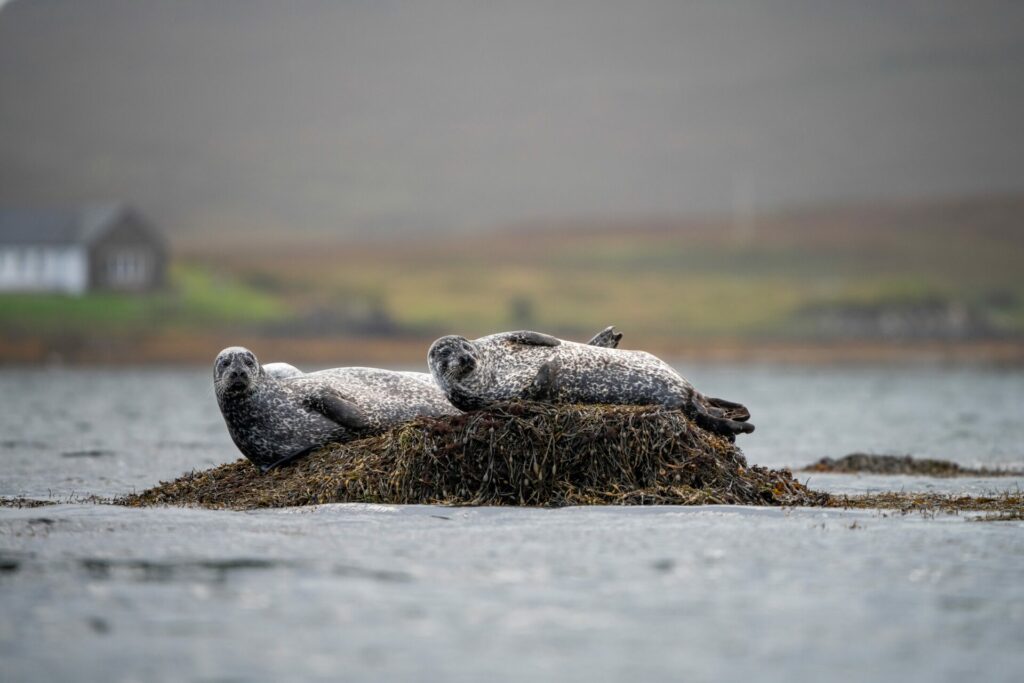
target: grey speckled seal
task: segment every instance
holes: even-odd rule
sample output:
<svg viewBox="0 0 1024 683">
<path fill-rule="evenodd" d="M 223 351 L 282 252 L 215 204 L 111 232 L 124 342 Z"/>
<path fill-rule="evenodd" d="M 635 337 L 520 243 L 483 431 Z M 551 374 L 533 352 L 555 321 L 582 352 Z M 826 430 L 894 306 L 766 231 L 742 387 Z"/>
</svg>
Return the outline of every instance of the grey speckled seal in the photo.
<svg viewBox="0 0 1024 683">
<path fill-rule="evenodd" d="M 295 366 L 285 362 L 274 362 L 262 365 L 265 374 L 276 379 L 282 379 L 300 376 L 306 374 Z M 615 331 L 614 326 L 608 326 L 599 332 L 587 342 L 589 345 L 610 348 L 616 348 L 622 337 L 622 333 Z M 433 382 L 430 373 L 403 371 L 400 374 Z"/>
<path fill-rule="evenodd" d="M 428 365 L 434 378 L 453 405 L 463 410 L 477 410 L 500 401 L 522 399 L 561 403 L 658 404 L 682 410 L 703 428 L 727 436 L 754 431 L 754 426 L 748 423 L 749 411 L 740 404 L 704 396 L 670 366 L 650 353 L 574 343 L 536 332 L 520 331 L 492 335 L 471 341 L 459 336 L 446 336 L 435 341 L 428 352 Z"/>
<path fill-rule="evenodd" d="M 231 347 L 220 352 L 214 364 L 214 387 L 219 406 L 233 440 L 245 457 L 264 470 L 298 458 L 327 443 L 348 441 L 370 435 L 422 415 L 438 416 L 458 413 L 428 374 L 355 367 L 338 368 L 278 379 L 267 373 L 250 350 L 240 347 Z"/>
<path fill-rule="evenodd" d="M 356 367 L 344 367 L 307 373 L 288 363 L 278 362 L 260 365 L 252 352 L 240 347 L 231 347 L 221 352 L 215 361 L 214 382 L 217 399 L 232 439 L 245 456 L 264 471 L 298 458 L 327 443 L 348 441 L 375 433 L 422 415 L 433 416 L 458 414 L 458 410 L 450 404 L 429 373 Z M 592 338 L 588 344 L 614 348 L 623 336 L 608 326 Z"/>
</svg>

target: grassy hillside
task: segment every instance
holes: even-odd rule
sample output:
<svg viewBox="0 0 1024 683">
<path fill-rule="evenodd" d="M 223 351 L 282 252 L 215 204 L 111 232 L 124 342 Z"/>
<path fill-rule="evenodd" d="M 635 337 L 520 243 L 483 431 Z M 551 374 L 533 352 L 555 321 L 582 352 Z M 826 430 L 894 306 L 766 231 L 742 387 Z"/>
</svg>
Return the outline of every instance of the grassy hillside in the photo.
<svg viewBox="0 0 1024 683">
<path fill-rule="evenodd" d="M 807 326 L 807 312 L 826 310 L 904 310 L 953 308 L 975 317 L 988 336 L 1024 332 L 1024 199 L 990 200 L 933 205 L 811 210 L 764 217 L 740 234 L 730 223 L 654 221 L 591 226 L 540 225 L 492 235 L 414 242 L 327 246 L 315 249 L 284 245 L 209 255 L 191 249 L 188 256 L 282 300 L 291 311 L 374 309 L 389 316 L 400 329 L 419 331 L 457 330 L 472 334 L 527 324 L 563 331 L 585 331 L 614 321 L 633 335 L 667 337 L 805 337 L 819 334 Z"/>
<path fill-rule="evenodd" d="M 417 241 L 370 243 L 232 242 L 230 246 L 179 244 L 169 291 L 148 297 L 96 295 L 81 298 L 17 295 L 0 296 L 0 325 L 8 335 L 46 339 L 164 335 L 196 339 L 216 333 L 233 339 L 350 337 L 426 339 L 448 332 L 476 335 L 503 329 L 533 327 L 580 338 L 610 323 L 626 331 L 631 345 L 773 340 L 806 343 L 859 339 L 896 343 L 907 338 L 953 340 L 1020 339 L 1024 332 L 1024 197 L 953 203 L 802 211 L 763 217 L 740 231 L 728 222 L 663 220 L 614 224 L 522 226 L 515 231 Z"/>
</svg>

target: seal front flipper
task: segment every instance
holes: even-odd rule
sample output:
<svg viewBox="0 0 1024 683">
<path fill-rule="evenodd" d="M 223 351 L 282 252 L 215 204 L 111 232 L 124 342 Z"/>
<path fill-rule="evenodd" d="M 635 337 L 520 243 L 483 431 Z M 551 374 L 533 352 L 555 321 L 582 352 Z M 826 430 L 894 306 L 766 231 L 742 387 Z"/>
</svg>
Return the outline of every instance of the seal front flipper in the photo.
<svg viewBox="0 0 1024 683">
<path fill-rule="evenodd" d="M 554 347 L 561 345 L 561 340 L 553 336 L 533 331 L 516 331 L 507 333 L 504 335 L 507 340 L 513 343 L 524 345 Z"/>
<path fill-rule="evenodd" d="M 623 336 L 622 332 L 616 332 L 614 326 L 608 326 L 587 342 L 587 345 L 591 346 L 616 349 Z"/>
<path fill-rule="evenodd" d="M 463 412 L 469 412 L 487 408 L 493 402 L 484 399 L 475 393 L 467 390 L 457 384 L 452 384 L 447 389 L 447 396 L 450 403 Z"/>
<path fill-rule="evenodd" d="M 360 431 L 368 428 L 370 423 L 366 413 L 355 403 L 328 387 L 322 387 L 306 399 L 306 403 L 311 409 L 315 410 L 340 425 L 354 431 Z"/>
<path fill-rule="evenodd" d="M 542 364 L 538 370 L 537 374 L 532 381 L 529 387 L 524 390 L 521 399 L 537 401 L 550 400 L 555 399 L 555 385 L 558 373 L 559 363 L 554 360 L 549 360 Z"/>
</svg>

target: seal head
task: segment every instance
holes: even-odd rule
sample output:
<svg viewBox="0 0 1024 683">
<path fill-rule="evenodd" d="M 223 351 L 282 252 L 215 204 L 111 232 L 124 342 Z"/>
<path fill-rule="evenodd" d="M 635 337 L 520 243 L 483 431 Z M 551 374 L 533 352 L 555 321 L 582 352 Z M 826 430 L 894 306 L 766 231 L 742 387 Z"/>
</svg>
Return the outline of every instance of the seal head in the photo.
<svg viewBox="0 0 1024 683">
<path fill-rule="evenodd" d="M 257 361 L 255 354 L 243 347 L 229 347 L 220 352 L 214 362 L 214 382 L 216 391 L 228 394 L 236 394 L 245 393 L 252 390 L 254 386 L 264 375 L 263 369 Z"/>
<path fill-rule="evenodd" d="M 431 346 L 428 352 L 428 366 L 431 372 L 435 377 L 440 376 L 453 381 L 459 380 L 473 372 L 477 367 L 480 360 L 479 355 L 474 346 L 469 340 L 461 336 L 449 335 L 438 339 Z"/>
</svg>

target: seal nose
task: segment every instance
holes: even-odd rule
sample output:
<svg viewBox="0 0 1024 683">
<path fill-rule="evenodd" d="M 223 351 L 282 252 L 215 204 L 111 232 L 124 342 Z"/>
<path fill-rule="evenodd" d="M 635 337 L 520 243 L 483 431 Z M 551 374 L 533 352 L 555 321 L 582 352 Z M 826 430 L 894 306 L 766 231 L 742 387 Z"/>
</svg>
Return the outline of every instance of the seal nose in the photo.
<svg viewBox="0 0 1024 683">
<path fill-rule="evenodd" d="M 243 368 L 233 367 L 227 375 L 228 381 L 232 386 L 243 386 L 249 384 L 249 373 Z"/>
</svg>

